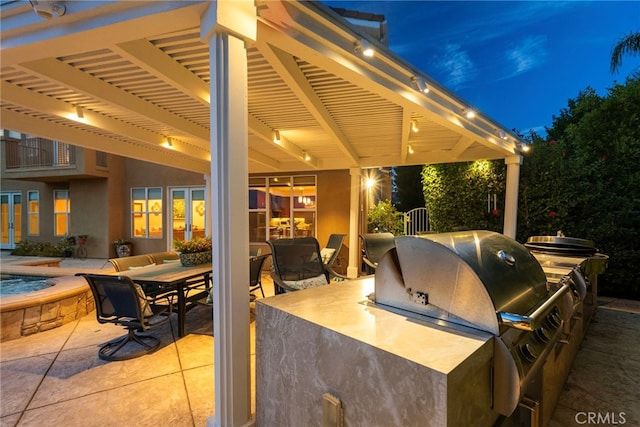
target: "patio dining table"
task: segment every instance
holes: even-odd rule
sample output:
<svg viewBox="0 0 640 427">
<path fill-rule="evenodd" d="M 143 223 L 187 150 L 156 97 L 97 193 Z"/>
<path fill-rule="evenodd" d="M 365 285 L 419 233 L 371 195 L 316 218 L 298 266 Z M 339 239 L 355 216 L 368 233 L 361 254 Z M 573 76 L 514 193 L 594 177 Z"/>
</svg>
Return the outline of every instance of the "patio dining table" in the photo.
<svg viewBox="0 0 640 427">
<path fill-rule="evenodd" d="M 178 333 L 179 337 L 184 337 L 186 312 L 196 304 L 196 300 L 205 299 L 211 287 L 211 281 L 212 265 L 209 263 L 200 265 L 185 267 L 178 262 L 140 268 L 119 272 L 118 276 L 126 276 L 142 286 L 146 294 L 175 293 L 177 297 Z M 204 284 L 204 288 L 200 288 L 194 295 L 187 295 L 193 290 L 192 283 Z"/>
</svg>

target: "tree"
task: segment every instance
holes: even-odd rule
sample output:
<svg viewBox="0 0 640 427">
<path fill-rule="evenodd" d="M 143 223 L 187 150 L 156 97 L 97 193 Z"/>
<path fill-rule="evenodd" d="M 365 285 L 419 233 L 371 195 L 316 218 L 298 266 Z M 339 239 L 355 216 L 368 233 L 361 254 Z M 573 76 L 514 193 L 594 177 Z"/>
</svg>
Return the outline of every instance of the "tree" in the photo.
<svg viewBox="0 0 640 427">
<path fill-rule="evenodd" d="M 425 203 L 421 177 L 422 169 L 422 164 L 415 166 L 405 166 L 393 168 L 394 193 L 393 198 L 394 203 L 399 211 L 403 212 L 407 212 L 414 208 L 425 207 Z"/>
<path fill-rule="evenodd" d="M 609 267 L 599 281 L 600 294 L 625 298 L 640 299 L 640 232 L 640 167 L 640 80 L 640 73 L 627 79 L 624 85 L 617 84 L 608 90 L 607 96 L 600 97 L 591 89 L 587 88 L 554 118 L 546 139 L 533 137 L 533 149 L 524 161 L 521 171 L 519 204 L 518 241 L 524 241 L 528 236 L 553 234 L 560 229 L 567 236 L 592 240 L 601 252 L 609 256 Z"/>
<path fill-rule="evenodd" d="M 462 228 L 469 229 L 484 229 L 496 231 L 502 231 L 503 222 L 504 218 L 502 208 L 504 204 L 506 166 L 503 161 L 478 161 L 463 163 L 441 164 L 425 166 L 423 170 L 424 196 L 429 215 L 430 229 L 437 232 L 447 232 Z"/>
<path fill-rule="evenodd" d="M 384 200 L 373 206 L 368 213 L 368 233 L 379 232 L 390 232 L 395 235 L 402 235 L 404 222 L 403 221 L 404 215 L 397 210 L 390 200 Z"/>
<path fill-rule="evenodd" d="M 640 32 L 633 33 L 630 33 L 622 38 L 614 47 L 612 51 L 610 68 L 612 73 L 618 70 L 619 67 L 622 66 L 622 59 L 624 55 L 640 55 Z"/>
</svg>

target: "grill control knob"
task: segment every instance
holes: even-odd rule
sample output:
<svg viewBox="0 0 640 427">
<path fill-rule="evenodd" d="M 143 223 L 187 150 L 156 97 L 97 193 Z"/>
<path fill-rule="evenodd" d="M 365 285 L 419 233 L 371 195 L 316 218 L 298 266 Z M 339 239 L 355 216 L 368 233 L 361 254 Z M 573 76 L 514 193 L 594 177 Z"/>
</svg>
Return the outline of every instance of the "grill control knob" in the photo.
<svg viewBox="0 0 640 427">
<path fill-rule="evenodd" d="M 538 356 L 538 355 L 534 349 L 531 345 L 527 343 L 520 346 L 519 349 L 520 353 L 525 360 L 529 362 L 534 362 Z"/>
<path fill-rule="evenodd" d="M 549 332 L 544 327 L 540 327 L 534 331 L 534 334 L 538 341 L 544 344 L 545 343 L 549 342 L 550 338 L 551 338 Z"/>
</svg>

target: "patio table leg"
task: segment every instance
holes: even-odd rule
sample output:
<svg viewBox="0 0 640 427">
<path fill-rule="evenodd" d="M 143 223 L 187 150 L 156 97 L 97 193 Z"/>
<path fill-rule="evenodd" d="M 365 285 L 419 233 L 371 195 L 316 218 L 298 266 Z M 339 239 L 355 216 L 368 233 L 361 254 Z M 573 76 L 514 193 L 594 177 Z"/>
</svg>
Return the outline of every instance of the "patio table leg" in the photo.
<svg viewBox="0 0 640 427">
<path fill-rule="evenodd" d="M 184 286 L 185 282 L 183 281 L 178 283 L 177 287 L 178 307 L 178 335 L 180 338 L 184 336 L 185 328 L 186 306 L 186 300 L 184 292 Z"/>
</svg>

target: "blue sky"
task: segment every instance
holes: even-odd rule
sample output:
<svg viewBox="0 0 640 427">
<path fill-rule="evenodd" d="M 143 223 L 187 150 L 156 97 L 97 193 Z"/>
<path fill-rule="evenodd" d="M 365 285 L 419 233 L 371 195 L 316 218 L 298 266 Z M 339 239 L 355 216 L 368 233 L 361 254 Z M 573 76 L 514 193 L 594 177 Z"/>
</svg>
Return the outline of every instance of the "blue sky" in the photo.
<svg viewBox="0 0 640 427">
<path fill-rule="evenodd" d="M 603 96 L 616 80 L 621 83 L 634 71 L 640 71 L 640 57 L 626 56 L 619 72 L 612 74 L 609 69 L 611 49 L 622 36 L 640 30 L 640 1 L 445 1 L 323 1 L 326 5 L 386 15 L 389 28 L 389 47 L 394 52 L 430 77 L 447 87 L 479 110 L 509 129 L 515 128 L 525 134 L 532 129 L 541 135 L 545 134 L 544 127 L 550 127 L 554 116 L 583 90 L 590 87 Z"/>
</svg>

